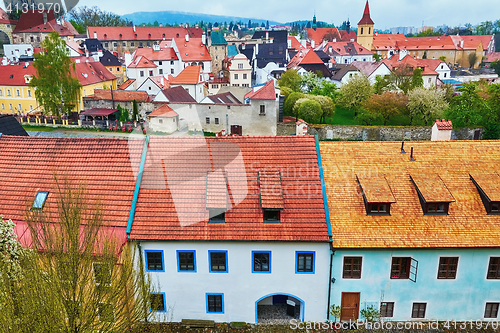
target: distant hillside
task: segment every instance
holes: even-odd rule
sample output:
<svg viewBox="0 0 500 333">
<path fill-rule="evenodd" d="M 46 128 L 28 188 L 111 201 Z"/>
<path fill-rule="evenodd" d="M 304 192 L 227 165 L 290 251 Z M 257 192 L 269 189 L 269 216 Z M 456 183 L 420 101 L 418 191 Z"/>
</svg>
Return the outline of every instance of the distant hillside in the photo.
<svg viewBox="0 0 500 333">
<path fill-rule="evenodd" d="M 206 23 L 213 22 L 226 22 L 229 24 L 232 20 L 233 24 L 239 21 L 246 25 L 250 19 L 254 23 L 266 23 L 267 19 L 262 19 L 248 18 L 232 16 L 212 15 L 197 13 L 193 13 L 170 11 L 163 11 L 161 12 L 139 12 L 123 15 L 121 16 L 125 19 L 131 20 L 134 24 L 139 25 L 143 23 L 151 23 L 152 24 L 156 21 L 162 24 L 173 24 L 188 23 L 192 25 L 198 22 L 202 21 Z M 269 20 L 270 25 L 282 24 L 278 22 Z"/>
</svg>

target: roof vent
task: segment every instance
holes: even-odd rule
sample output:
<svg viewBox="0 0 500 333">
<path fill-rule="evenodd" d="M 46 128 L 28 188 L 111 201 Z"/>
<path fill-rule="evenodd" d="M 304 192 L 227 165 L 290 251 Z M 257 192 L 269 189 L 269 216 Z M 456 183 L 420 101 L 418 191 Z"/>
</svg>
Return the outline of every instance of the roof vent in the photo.
<svg viewBox="0 0 500 333">
<path fill-rule="evenodd" d="M 107 34 L 104 34 L 105 39 L 107 36 Z"/>
<path fill-rule="evenodd" d="M 413 156 L 413 147 L 411 147 L 411 150 L 410 161 L 415 161 L 415 158 Z"/>
<path fill-rule="evenodd" d="M 406 153 L 404 149 L 404 141 L 402 141 L 401 149 L 401 153 Z"/>
</svg>

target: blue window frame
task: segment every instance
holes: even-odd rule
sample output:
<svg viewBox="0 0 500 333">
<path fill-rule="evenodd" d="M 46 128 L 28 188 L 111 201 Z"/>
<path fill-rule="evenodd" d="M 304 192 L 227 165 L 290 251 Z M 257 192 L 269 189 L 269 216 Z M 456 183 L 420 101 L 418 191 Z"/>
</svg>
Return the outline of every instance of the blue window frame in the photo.
<svg viewBox="0 0 500 333">
<path fill-rule="evenodd" d="M 216 251 L 212 251 L 208 250 L 209 256 L 209 272 L 212 273 L 228 273 L 228 265 L 227 261 L 228 255 L 227 251 L 223 250 Z"/>
<path fill-rule="evenodd" d="M 296 251 L 296 262 L 295 273 L 298 274 L 314 274 L 315 270 L 315 251 Z"/>
<path fill-rule="evenodd" d="M 166 297 L 165 293 L 161 292 L 157 293 L 151 293 L 150 296 L 150 307 L 151 311 L 158 312 L 166 312 Z"/>
<path fill-rule="evenodd" d="M 145 250 L 146 270 L 148 272 L 163 272 L 165 271 L 164 264 L 164 260 L 163 251 L 161 250 Z"/>
<path fill-rule="evenodd" d="M 196 272 L 196 251 L 194 250 L 177 250 L 177 264 L 178 272 Z"/>
<path fill-rule="evenodd" d="M 271 251 L 252 251 L 252 273 L 271 273 Z"/>
<path fill-rule="evenodd" d="M 207 313 L 215 313 L 224 314 L 224 294 L 222 293 L 206 293 L 206 305 Z"/>
</svg>

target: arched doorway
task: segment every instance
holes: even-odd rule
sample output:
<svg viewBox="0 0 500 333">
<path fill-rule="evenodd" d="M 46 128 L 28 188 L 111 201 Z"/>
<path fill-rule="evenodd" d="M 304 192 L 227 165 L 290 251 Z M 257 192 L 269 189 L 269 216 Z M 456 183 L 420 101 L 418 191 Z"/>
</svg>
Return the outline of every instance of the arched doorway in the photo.
<svg viewBox="0 0 500 333">
<path fill-rule="evenodd" d="M 285 293 L 272 293 L 274 294 L 269 294 L 258 299 L 255 303 L 255 323 L 260 324 L 276 324 L 289 325 L 291 319 L 295 319 L 304 321 L 304 315 L 305 305 L 303 300 L 296 296 Z"/>
</svg>

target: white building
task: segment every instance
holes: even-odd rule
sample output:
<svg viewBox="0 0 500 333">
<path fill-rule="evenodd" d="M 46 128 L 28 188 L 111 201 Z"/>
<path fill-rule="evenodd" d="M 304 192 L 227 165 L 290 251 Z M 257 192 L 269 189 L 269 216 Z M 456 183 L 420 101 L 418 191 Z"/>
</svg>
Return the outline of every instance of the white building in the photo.
<svg viewBox="0 0 500 333">
<path fill-rule="evenodd" d="M 232 86 L 251 87 L 252 75 L 252 68 L 249 61 L 244 54 L 239 53 L 230 59 L 229 74 L 230 85 Z"/>
</svg>

